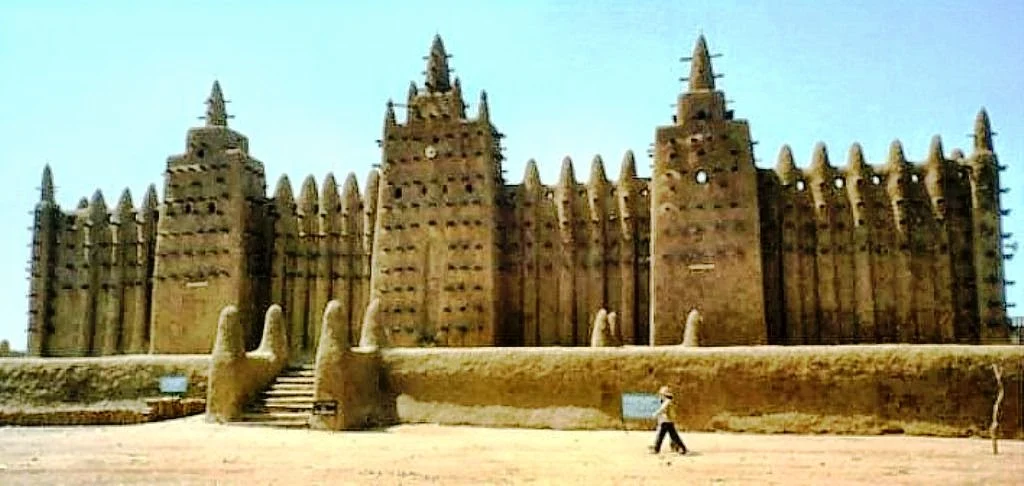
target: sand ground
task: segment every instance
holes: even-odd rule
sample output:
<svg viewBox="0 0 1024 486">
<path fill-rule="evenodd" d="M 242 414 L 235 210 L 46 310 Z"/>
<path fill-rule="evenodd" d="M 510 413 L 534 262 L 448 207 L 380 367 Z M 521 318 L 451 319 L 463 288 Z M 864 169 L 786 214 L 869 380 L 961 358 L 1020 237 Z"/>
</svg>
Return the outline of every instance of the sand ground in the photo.
<svg viewBox="0 0 1024 486">
<path fill-rule="evenodd" d="M 653 433 L 614 431 L 564 431 L 404 425 L 381 431 L 336 433 L 302 430 L 286 430 L 206 424 L 201 417 L 128 426 L 0 428 L 0 484 L 575 484 L 875 484 L 1024 484 L 1024 441 L 1000 441 L 1000 455 L 993 457 L 989 440 L 887 436 L 881 437 L 758 435 L 684 432 L 683 438 L 694 453 L 683 457 L 663 451 L 658 457 L 645 451 Z"/>
</svg>

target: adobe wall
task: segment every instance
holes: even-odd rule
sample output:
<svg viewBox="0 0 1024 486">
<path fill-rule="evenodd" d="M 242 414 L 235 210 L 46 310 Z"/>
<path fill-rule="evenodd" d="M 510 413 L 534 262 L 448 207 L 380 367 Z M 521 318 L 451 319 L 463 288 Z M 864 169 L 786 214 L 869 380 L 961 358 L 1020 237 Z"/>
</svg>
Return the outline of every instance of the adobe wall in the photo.
<svg viewBox="0 0 1024 486">
<path fill-rule="evenodd" d="M 102 401 L 133 400 L 162 396 L 159 389 L 159 378 L 166 375 L 185 375 L 189 380 L 186 397 L 204 398 L 206 394 L 207 378 L 210 361 L 209 355 L 128 355 L 126 356 L 86 358 L 0 358 L 0 406 L 59 405 L 63 403 L 83 404 Z"/>
<path fill-rule="evenodd" d="M 938 136 L 933 139 L 926 160 L 917 164 L 909 163 L 898 140 L 892 143 L 886 164 L 869 166 L 858 143 L 851 147 L 845 168 L 832 166 L 824 144 L 816 146 L 809 168 L 797 169 L 789 147 L 782 147 L 775 172 L 762 171 L 762 226 L 768 300 L 780 305 L 767 315 L 772 344 L 927 343 L 1006 343 L 1005 337 L 997 332 L 1003 321 L 981 318 L 987 314 L 978 311 L 981 281 L 1001 281 L 1002 275 L 991 268 L 976 275 L 977 265 L 984 260 L 971 253 L 998 245 L 979 240 L 972 232 L 972 220 L 985 211 L 970 200 L 975 178 L 970 169 L 978 155 L 965 160 L 957 149 L 947 159 Z"/>
<path fill-rule="evenodd" d="M 627 152 L 623 158 L 617 181 L 608 181 L 602 159 L 595 156 L 587 183 L 577 183 L 572 159 L 564 158 L 559 182 L 550 186 L 542 185 L 535 162 L 529 161 L 522 184 L 507 187 L 499 230 L 503 237 L 501 258 L 502 300 L 506 317 L 506 334 L 499 345 L 548 346 L 580 346 L 589 343 L 591 322 L 601 307 L 618 313 L 625 343 L 644 344 L 648 342 L 649 291 L 649 180 L 637 177 L 633 153 Z"/>
<path fill-rule="evenodd" d="M 684 430 L 736 430 L 786 432 L 823 432 L 867 434 L 898 430 L 914 434 L 969 435 L 988 430 L 997 387 L 989 364 L 1000 363 L 1005 389 L 1000 426 L 1003 436 L 1023 438 L 1021 384 L 1024 371 L 1024 348 L 1009 346 L 920 346 L 880 345 L 829 347 L 822 346 L 734 348 L 561 348 L 389 349 L 382 352 L 388 400 L 396 404 L 399 421 L 513 427 L 531 427 L 567 429 L 650 428 L 654 422 L 621 422 L 620 399 L 622 392 L 652 392 L 665 383 L 674 389 L 680 408 L 680 427 Z"/>
</svg>

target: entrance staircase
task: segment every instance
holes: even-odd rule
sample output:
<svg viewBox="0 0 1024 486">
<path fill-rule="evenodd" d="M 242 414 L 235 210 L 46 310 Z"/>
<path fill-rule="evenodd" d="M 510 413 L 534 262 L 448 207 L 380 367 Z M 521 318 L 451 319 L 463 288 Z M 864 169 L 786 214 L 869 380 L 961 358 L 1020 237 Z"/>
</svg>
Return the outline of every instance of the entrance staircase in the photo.
<svg viewBox="0 0 1024 486">
<path fill-rule="evenodd" d="M 242 425 L 264 426 L 288 428 L 308 428 L 308 422 L 312 411 L 314 399 L 314 369 L 312 364 L 306 364 L 287 368 L 283 373 L 279 375 L 271 386 L 265 390 L 248 406 L 246 411 L 236 423 Z"/>
</svg>

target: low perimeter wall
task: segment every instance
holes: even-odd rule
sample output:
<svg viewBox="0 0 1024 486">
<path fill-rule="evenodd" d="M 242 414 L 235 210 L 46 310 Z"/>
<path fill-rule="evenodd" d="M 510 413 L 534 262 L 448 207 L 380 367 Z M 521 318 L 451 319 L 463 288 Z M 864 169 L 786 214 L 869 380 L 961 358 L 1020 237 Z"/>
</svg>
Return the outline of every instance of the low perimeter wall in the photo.
<svg viewBox="0 0 1024 486">
<path fill-rule="evenodd" d="M 137 400 L 160 397 L 159 378 L 168 375 L 182 375 L 188 377 L 187 398 L 205 398 L 210 360 L 209 355 L 126 355 L 120 356 L 81 358 L 0 358 L 0 407 L 7 408 L 46 406 L 59 406 L 69 404 L 87 404 L 106 401 Z"/>
<path fill-rule="evenodd" d="M 650 429 L 654 421 L 622 421 L 621 395 L 628 392 L 654 393 L 662 384 L 674 389 L 681 429 L 764 432 L 880 434 L 891 433 L 955 436 L 987 434 L 998 389 L 991 364 L 1001 366 L 1005 395 L 1001 405 L 1000 436 L 1023 438 L 1021 405 L 1024 346 L 975 346 L 881 345 L 877 346 L 839 346 L 704 348 L 661 347 L 587 348 L 548 348 L 390 349 L 382 351 L 386 408 L 395 407 L 398 421 L 495 426 L 570 429 L 613 428 Z"/>
</svg>

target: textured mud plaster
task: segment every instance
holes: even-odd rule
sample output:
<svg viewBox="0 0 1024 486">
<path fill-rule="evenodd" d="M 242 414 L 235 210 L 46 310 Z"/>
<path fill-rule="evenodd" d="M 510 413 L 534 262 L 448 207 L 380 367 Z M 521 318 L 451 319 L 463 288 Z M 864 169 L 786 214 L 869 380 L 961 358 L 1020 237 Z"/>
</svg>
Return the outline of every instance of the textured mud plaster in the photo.
<svg viewBox="0 0 1024 486">
<path fill-rule="evenodd" d="M 696 309 L 692 309 L 688 315 L 686 321 L 682 345 L 688 347 L 695 347 L 700 346 L 700 328 L 702 327 L 703 319 L 701 313 Z"/>
<path fill-rule="evenodd" d="M 12 358 L 0 359 L 0 407 L 43 406 L 55 406 L 69 404 L 86 404 L 105 401 L 136 400 L 161 396 L 159 385 L 160 377 L 170 375 L 185 376 L 189 382 L 185 398 L 205 397 L 210 359 L 209 355 L 124 355 L 120 356 L 80 358 Z"/>
<path fill-rule="evenodd" d="M 263 336 L 259 349 L 246 353 L 244 346 L 244 330 L 238 319 L 238 310 L 233 306 L 227 306 L 221 311 L 211 360 L 207 400 L 207 420 L 219 422 L 229 421 L 239 416 L 247 402 L 258 392 L 268 386 L 288 363 L 288 342 L 281 307 L 274 304 L 266 312 Z"/>
<path fill-rule="evenodd" d="M 989 368 L 993 362 L 1003 367 L 1006 393 L 1000 429 L 1005 437 L 1022 437 L 1021 382 L 1024 364 L 1024 348 L 1011 346 L 879 346 L 833 346 L 698 348 L 677 346 L 656 348 L 407 349 L 393 348 L 383 352 L 389 393 L 395 395 L 399 421 L 495 426 L 591 429 L 628 427 L 647 428 L 653 424 L 621 421 L 621 392 L 652 392 L 664 384 L 671 387 L 682 405 L 678 425 L 688 430 L 808 431 L 873 434 L 888 430 L 945 435 L 973 435 L 987 429 L 996 387 Z M 779 430 L 780 417 L 793 420 Z"/>
<path fill-rule="evenodd" d="M 352 351 L 349 339 L 342 304 L 333 299 L 327 305 L 323 315 L 320 341 L 317 350 L 315 369 L 314 396 L 316 401 L 335 401 L 337 405 L 336 413 L 329 415 L 314 414 L 310 419 L 310 426 L 315 429 L 338 430 L 362 429 L 394 421 L 385 419 L 385 415 L 394 416 L 394 412 L 385 413 L 385 409 L 393 410 L 394 407 L 383 407 L 381 401 L 382 395 L 380 389 L 381 361 L 377 346 Z M 376 298 L 367 312 L 367 323 L 373 320 Z M 371 325 L 364 325 L 364 337 L 366 331 Z"/>
</svg>

